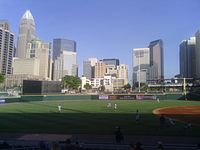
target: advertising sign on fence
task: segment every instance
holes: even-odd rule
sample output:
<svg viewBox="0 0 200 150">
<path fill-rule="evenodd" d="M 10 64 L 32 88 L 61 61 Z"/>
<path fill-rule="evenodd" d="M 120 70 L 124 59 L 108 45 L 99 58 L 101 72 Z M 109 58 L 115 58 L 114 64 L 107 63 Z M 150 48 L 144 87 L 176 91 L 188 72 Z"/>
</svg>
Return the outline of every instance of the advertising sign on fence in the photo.
<svg viewBox="0 0 200 150">
<path fill-rule="evenodd" d="M 136 96 L 134 95 L 118 95 L 118 99 L 123 100 L 135 100 L 136 98 Z"/>
<path fill-rule="evenodd" d="M 0 104 L 4 104 L 5 103 L 5 99 L 4 98 L 0 98 Z"/>
<path fill-rule="evenodd" d="M 136 95 L 136 99 L 141 100 L 155 100 L 156 98 L 156 96 L 152 95 Z"/>
<path fill-rule="evenodd" d="M 117 95 L 109 95 L 109 100 L 116 100 L 117 99 Z"/>
<path fill-rule="evenodd" d="M 108 100 L 108 95 L 99 95 L 99 100 Z"/>
</svg>

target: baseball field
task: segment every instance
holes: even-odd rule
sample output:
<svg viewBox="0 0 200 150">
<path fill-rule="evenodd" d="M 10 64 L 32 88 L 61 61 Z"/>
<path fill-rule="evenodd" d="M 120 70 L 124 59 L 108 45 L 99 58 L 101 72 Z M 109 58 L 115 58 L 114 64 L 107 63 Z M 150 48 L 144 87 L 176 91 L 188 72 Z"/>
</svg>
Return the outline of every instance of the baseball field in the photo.
<svg viewBox="0 0 200 150">
<path fill-rule="evenodd" d="M 177 136 L 193 136 L 197 137 L 200 136 L 200 102 L 196 101 L 167 100 L 163 100 L 159 102 L 151 100 L 76 100 L 52 100 L 48 101 L 22 102 L 0 104 L 0 133 L 45 133 L 68 134 L 112 134 L 116 131 L 116 126 L 120 126 L 124 134 L 130 135 L 134 135 Z M 166 118 L 165 124 L 163 128 L 160 128 L 159 115 L 163 114 Z M 174 119 L 175 124 L 172 128 L 169 124 L 167 117 L 170 117 Z M 184 126 L 188 121 L 192 124 L 191 128 L 185 130 Z M 138 123 L 135 119 L 137 108 L 140 116 Z M 61 112 L 58 111 L 58 105 L 61 105 Z M 117 104 L 117 109 L 114 109 L 114 104 Z M 111 107 L 107 107 L 108 103 L 111 103 Z"/>
</svg>

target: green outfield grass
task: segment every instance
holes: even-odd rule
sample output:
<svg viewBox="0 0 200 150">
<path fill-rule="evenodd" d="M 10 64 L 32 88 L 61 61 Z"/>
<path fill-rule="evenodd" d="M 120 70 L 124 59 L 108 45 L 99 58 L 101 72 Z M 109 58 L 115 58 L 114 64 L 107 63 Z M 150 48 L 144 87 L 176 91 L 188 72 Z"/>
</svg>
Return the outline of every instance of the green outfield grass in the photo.
<svg viewBox="0 0 200 150">
<path fill-rule="evenodd" d="M 143 101 L 117 100 L 113 101 L 89 100 L 80 101 L 76 100 L 74 101 L 64 100 L 62 101 L 44 101 L 30 102 L 16 103 L 0 104 L 0 133 L 44 133 L 79 134 L 114 134 L 116 126 L 121 126 L 123 134 L 136 135 L 158 135 L 191 136 L 200 136 L 200 127 L 194 125 L 191 129 L 185 130 L 183 127 L 185 123 L 177 122 L 174 128 L 170 128 L 159 129 L 159 118 L 151 113 L 152 111 L 157 108 L 173 106 L 193 106 L 199 105 L 200 107 L 200 102 L 196 101 L 181 101 L 175 100 L 161 101 L 159 104 L 155 101 Z M 139 123 L 136 123 L 135 118 L 135 112 L 137 108 L 141 114 L 141 119 Z M 116 111 L 112 108 L 107 108 L 108 101 L 109 102 L 118 104 L 118 108 Z M 57 109 L 58 104 L 61 104 L 62 108 L 62 112 L 60 114 Z"/>
</svg>

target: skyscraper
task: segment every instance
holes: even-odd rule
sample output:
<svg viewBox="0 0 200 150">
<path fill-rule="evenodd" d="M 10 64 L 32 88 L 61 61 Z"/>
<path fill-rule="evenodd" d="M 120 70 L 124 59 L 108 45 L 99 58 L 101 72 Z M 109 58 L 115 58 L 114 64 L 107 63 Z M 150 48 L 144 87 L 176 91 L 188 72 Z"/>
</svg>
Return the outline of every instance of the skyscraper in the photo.
<svg viewBox="0 0 200 150">
<path fill-rule="evenodd" d="M 149 78 L 149 73 L 150 61 L 149 61 L 150 59 L 149 54 L 150 56 L 150 52 L 149 48 L 134 48 L 133 51 L 133 83 L 140 82 L 147 82 L 147 81 Z"/>
<path fill-rule="evenodd" d="M 103 78 L 106 72 L 106 66 L 104 62 L 103 61 L 99 61 L 95 64 L 94 69 L 95 71 L 94 78 Z"/>
<path fill-rule="evenodd" d="M 50 49 L 50 43 L 46 43 L 42 41 L 37 37 L 36 38 L 35 29 L 35 24 L 34 19 L 30 11 L 31 10 L 26 10 L 26 11 L 22 17 L 20 22 L 19 33 L 17 44 L 16 55 L 17 59 L 14 60 L 13 71 L 13 72 L 16 76 L 18 75 L 23 75 L 23 77 L 32 75 L 36 76 L 33 78 L 36 78 L 46 80 L 51 80 L 52 71 L 52 63 Z M 20 66 L 22 63 L 24 67 Z M 21 78 L 20 76 L 18 77 Z"/>
<path fill-rule="evenodd" d="M 11 74 L 12 72 L 12 60 L 14 52 L 14 35 L 13 33 L 9 31 L 9 25 L 7 21 L 5 20 L 1 20 L 0 23 L 0 73 L 5 74 Z"/>
<path fill-rule="evenodd" d="M 72 40 L 64 39 L 63 39 L 57 38 L 59 39 L 54 39 L 53 42 L 53 60 L 55 60 L 57 56 L 61 55 L 60 54 L 60 52 L 65 51 L 77 52 L 76 51 L 76 42 Z"/>
<path fill-rule="evenodd" d="M 31 10 L 26 10 L 26 11 L 22 17 L 20 22 L 19 33 L 18 39 L 17 42 L 16 57 L 22 58 L 26 58 L 26 56 L 28 45 L 29 42 L 36 37 L 35 32 L 35 24 L 34 19 L 30 11 Z"/>
<path fill-rule="evenodd" d="M 180 65 L 180 76 L 186 78 L 195 78 L 195 72 L 196 68 L 195 61 L 195 48 L 196 42 L 195 37 L 191 37 L 191 38 L 187 40 L 183 40 L 179 46 L 179 51 L 180 61 L 179 59 Z"/>
<path fill-rule="evenodd" d="M 200 56 L 200 30 L 198 30 L 195 35 L 196 39 L 195 53 L 196 61 L 195 60 L 196 68 L 196 76 L 195 74 L 196 78 L 200 78 L 200 58 L 199 60 Z"/>
<path fill-rule="evenodd" d="M 124 81 L 124 85 L 128 84 L 128 66 L 124 64 L 119 64 L 121 65 L 117 66 L 117 76 L 119 79 L 123 79 Z"/>
<path fill-rule="evenodd" d="M 27 51 L 26 56 L 26 58 L 36 58 L 38 59 L 40 63 L 39 68 L 39 76 L 43 77 L 44 79 L 49 80 L 51 79 L 52 67 L 52 61 L 50 57 L 50 43 L 45 43 L 38 39 L 33 39 L 32 41 L 28 43 Z"/>
<path fill-rule="evenodd" d="M 94 74 L 95 72 L 94 67 L 98 60 L 96 59 L 98 58 L 88 58 L 88 60 L 84 61 L 83 64 L 83 76 L 87 77 L 85 78 L 92 80 L 90 79 L 94 78 Z"/>
<path fill-rule="evenodd" d="M 95 74 L 95 65 L 98 61 L 98 59 L 96 58 L 89 58 L 88 60 L 90 61 L 92 68 L 92 72 L 91 77 L 94 78 Z"/>
<path fill-rule="evenodd" d="M 77 76 L 78 74 L 77 58 L 76 51 L 76 42 L 72 40 L 64 39 L 57 38 L 59 39 L 53 39 L 53 64 L 54 62 L 53 69 L 53 79 L 56 80 L 60 80 L 66 75 Z"/>
<path fill-rule="evenodd" d="M 162 40 L 156 40 L 151 42 L 150 42 L 149 46 L 150 52 L 150 65 L 151 69 L 149 77 L 150 80 L 160 80 L 164 79 L 164 59 L 163 44 Z"/>
<path fill-rule="evenodd" d="M 92 79 L 92 68 L 91 63 L 88 59 L 87 61 L 83 61 L 83 76 L 90 80 Z"/>
<path fill-rule="evenodd" d="M 62 51 L 58 57 L 57 55 L 57 57 L 54 61 L 54 74 L 53 76 L 54 80 L 60 80 L 66 75 L 74 76 L 78 76 L 77 63 L 76 56 L 76 52 L 66 51 Z"/>
</svg>

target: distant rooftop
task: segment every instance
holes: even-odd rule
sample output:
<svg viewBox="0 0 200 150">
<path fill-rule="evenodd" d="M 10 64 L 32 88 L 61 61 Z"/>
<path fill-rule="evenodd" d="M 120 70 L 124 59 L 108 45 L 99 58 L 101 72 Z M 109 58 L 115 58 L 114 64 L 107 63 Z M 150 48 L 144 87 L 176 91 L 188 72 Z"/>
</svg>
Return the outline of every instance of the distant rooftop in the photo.
<svg viewBox="0 0 200 150">
<path fill-rule="evenodd" d="M 160 39 L 152 41 L 151 41 L 149 45 L 150 46 L 148 47 L 153 46 L 159 43 L 162 43 L 162 40 Z"/>
</svg>

